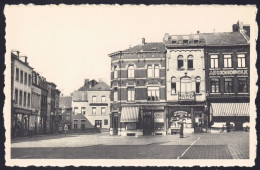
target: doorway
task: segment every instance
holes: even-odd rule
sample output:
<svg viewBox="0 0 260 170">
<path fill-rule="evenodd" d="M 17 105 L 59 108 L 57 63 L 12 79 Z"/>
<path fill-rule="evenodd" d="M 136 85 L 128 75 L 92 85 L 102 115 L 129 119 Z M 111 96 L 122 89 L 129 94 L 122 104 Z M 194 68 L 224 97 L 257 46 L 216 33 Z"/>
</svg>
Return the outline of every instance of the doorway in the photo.
<svg viewBox="0 0 260 170">
<path fill-rule="evenodd" d="M 145 116 L 143 122 L 143 135 L 145 136 L 152 135 L 152 117 L 150 116 Z"/>
<path fill-rule="evenodd" d="M 118 135 L 118 117 L 113 117 L 113 126 L 112 124 L 113 130 L 113 135 Z"/>
</svg>

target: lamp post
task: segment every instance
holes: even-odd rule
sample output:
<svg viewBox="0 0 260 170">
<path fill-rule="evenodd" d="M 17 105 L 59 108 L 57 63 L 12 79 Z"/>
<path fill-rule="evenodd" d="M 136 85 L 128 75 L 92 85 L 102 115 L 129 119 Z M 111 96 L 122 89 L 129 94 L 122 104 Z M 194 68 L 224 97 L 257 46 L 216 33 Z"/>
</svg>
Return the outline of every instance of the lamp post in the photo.
<svg viewBox="0 0 260 170">
<path fill-rule="evenodd" d="M 204 107 L 204 113 L 206 116 L 206 134 L 208 130 L 208 121 L 209 117 L 208 112 L 207 102 L 206 105 Z M 204 122 L 205 122 L 205 121 L 204 120 Z"/>
</svg>

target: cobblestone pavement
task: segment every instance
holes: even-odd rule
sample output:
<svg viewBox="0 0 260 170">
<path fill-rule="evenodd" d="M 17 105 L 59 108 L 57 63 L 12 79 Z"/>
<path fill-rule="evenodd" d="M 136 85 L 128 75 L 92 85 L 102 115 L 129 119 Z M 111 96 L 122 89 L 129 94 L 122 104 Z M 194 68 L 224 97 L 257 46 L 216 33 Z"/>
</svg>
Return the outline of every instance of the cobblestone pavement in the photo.
<svg viewBox="0 0 260 170">
<path fill-rule="evenodd" d="M 212 134 L 208 133 L 196 134 L 187 134 L 181 139 L 178 135 L 156 136 L 147 136 L 132 137 L 110 136 L 99 134 L 94 135 L 80 134 L 73 134 L 53 136 L 43 136 L 18 139 L 12 140 L 11 149 L 11 158 L 14 159 L 71 159 L 249 159 L 249 132 L 232 132 L 230 133 L 226 133 Z"/>
</svg>

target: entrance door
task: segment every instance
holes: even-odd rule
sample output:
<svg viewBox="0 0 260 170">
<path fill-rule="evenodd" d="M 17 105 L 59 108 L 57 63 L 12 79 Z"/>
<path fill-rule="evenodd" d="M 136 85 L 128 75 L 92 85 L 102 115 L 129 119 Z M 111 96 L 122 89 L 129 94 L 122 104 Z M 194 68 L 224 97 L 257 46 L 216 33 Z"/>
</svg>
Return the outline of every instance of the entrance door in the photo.
<svg viewBox="0 0 260 170">
<path fill-rule="evenodd" d="M 143 135 L 147 136 L 148 135 L 152 135 L 152 120 L 151 116 L 146 116 L 145 118 L 144 116 L 143 129 Z"/>
<path fill-rule="evenodd" d="M 112 125 L 113 129 L 113 135 L 118 135 L 118 117 L 113 117 L 113 127 Z"/>
<path fill-rule="evenodd" d="M 96 127 L 100 129 L 102 128 L 102 120 L 95 120 L 95 127 Z"/>
</svg>

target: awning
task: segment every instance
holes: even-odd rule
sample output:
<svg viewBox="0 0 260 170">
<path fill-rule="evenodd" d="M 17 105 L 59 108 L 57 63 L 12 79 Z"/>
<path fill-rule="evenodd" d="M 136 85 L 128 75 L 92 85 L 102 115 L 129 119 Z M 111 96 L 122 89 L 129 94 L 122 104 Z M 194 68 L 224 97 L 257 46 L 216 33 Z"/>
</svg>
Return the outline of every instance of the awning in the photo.
<svg viewBox="0 0 260 170">
<path fill-rule="evenodd" d="M 139 112 L 139 107 L 123 107 L 122 109 L 121 118 L 120 122 L 138 122 Z"/>
<path fill-rule="evenodd" d="M 212 113 L 213 117 L 224 116 L 249 116 L 249 103 L 211 103 L 211 109 L 210 109 Z"/>
</svg>

